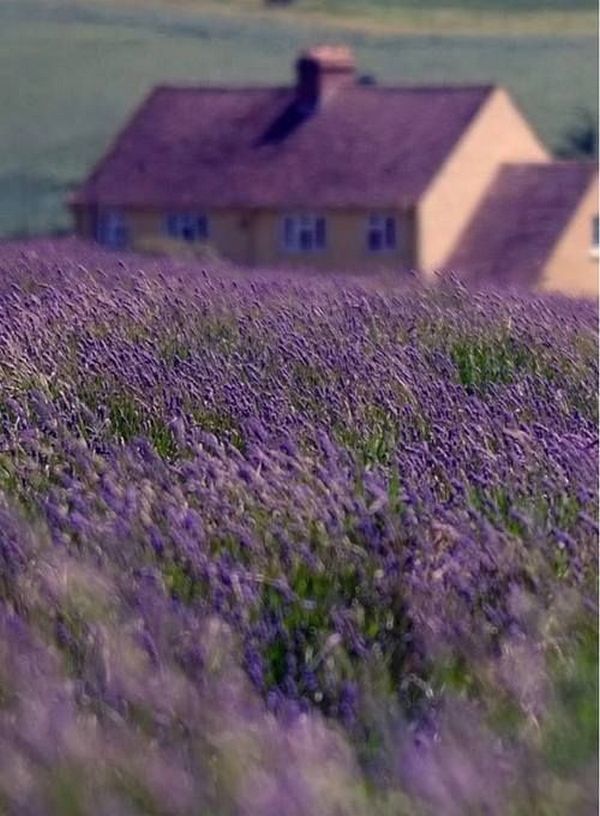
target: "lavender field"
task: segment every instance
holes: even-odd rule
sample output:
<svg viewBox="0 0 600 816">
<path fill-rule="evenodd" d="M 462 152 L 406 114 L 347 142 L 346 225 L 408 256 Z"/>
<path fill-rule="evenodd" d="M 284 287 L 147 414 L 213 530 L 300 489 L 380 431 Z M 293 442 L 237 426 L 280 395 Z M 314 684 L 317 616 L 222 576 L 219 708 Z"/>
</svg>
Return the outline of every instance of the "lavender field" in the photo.
<svg viewBox="0 0 600 816">
<path fill-rule="evenodd" d="M 430 291 L 375 291 L 363 282 L 253 274 L 96 252 L 73 241 L 4 245 L 0 251 L 0 809 L 1 815 L 132 816 L 476 816 L 588 814 L 597 813 L 597 700 L 598 382 L 597 306 L 587 302 L 468 292 L 451 283 Z"/>
</svg>

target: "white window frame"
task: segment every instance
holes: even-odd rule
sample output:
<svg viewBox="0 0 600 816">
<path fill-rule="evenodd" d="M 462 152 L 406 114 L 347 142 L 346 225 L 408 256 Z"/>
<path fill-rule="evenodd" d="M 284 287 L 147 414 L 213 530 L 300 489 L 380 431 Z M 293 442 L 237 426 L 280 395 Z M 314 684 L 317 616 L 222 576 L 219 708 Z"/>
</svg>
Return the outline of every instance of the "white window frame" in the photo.
<svg viewBox="0 0 600 816">
<path fill-rule="evenodd" d="M 309 254 L 322 252 L 327 249 L 327 221 L 325 216 L 312 213 L 288 213 L 281 218 L 281 247 L 284 252 L 298 254 Z"/>
<path fill-rule="evenodd" d="M 367 221 L 365 238 L 367 251 L 371 254 L 380 254 L 397 252 L 398 246 L 398 219 L 393 215 L 382 213 L 371 213 L 368 217 Z M 372 246 L 372 236 L 378 236 L 380 241 L 379 246 Z"/>
<path fill-rule="evenodd" d="M 96 218 L 95 235 L 97 242 L 104 246 L 115 249 L 121 249 L 126 247 L 129 241 L 129 231 L 125 215 L 121 210 L 115 209 L 99 210 Z"/>
<path fill-rule="evenodd" d="M 187 243 L 192 243 L 203 242 L 209 239 L 209 220 L 206 213 L 189 211 L 174 211 L 167 213 L 165 220 L 165 231 L 168 237 L 177 240 Z"/>
</svg>

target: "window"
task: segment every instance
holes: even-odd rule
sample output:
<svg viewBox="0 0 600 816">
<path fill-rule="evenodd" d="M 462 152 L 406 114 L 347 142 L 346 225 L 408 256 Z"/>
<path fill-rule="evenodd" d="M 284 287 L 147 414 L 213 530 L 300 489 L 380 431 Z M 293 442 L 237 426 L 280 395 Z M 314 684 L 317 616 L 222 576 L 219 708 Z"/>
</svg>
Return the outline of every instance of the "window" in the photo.
<svg viewBox="0 0 600 816">
<path fill-rule="evenodd" d="M 208 237 L 208 220 L 206 216 L 207 215 L 187 212 L 172 213 L 167 216 L 166 223 L 166 232 L 170 237 L 188 242 L 203 241 Z"/>
<path fill-rule="evenodd" d="M 324 217 L 307 214 L 303 215 L 288 215 L 283 218 L 283 229 L 282 236 L 283 248 L 289 252 L 312 252 L 324 250 L 326 246 L 326 222 Z"/>
<path fill-rule="evenodd" d="M 124 248 L 128 242 L 128 231 L 124 215 L 122 212 L 115 210 L 108 210 L 98 214 L 96 225 L 96 240 L 102 245 L 113 248 Z"/>
<path fill-rule="evenodd" d="M 395 250 L 397 245 L 396 224 L 396 219 L 391 216 L 386 216 L 378 214 L 372 214 L 369 218 L 367 232 L 367 247 L 370 252 L 382 252 Z"/>
</svg>

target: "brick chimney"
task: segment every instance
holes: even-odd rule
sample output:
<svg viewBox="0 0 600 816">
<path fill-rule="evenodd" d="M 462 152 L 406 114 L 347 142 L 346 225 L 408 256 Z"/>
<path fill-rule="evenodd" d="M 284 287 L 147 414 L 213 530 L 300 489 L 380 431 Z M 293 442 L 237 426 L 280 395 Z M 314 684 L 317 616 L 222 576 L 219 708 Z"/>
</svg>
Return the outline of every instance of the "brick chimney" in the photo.
<svg viewBox="0 0 600 816">
<path fill-rule="evenodd" d="M 296 63 L 297 79 L 297 100 L 300 106 L 308 110 L 313 110 L 333 95 L 340 88 L 353 82 L 355 78 L 355 62 L 354 57 L 350 49 L 344 46 L 337 46 L 325 45 L 310 49 L 300 54 Z"/>
</svg>

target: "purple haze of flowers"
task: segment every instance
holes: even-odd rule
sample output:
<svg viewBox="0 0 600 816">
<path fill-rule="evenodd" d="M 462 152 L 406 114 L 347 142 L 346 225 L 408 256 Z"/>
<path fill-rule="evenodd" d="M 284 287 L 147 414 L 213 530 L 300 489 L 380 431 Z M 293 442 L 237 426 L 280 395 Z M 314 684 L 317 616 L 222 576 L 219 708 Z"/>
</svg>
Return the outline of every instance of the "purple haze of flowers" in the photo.
<svg viewBox="0 0 600 816">
<path fill-rule="evenodd" d="M 177 261 L 122 259 L 73 242 L 4 246 L 0 274 L 0 806 L 8 813 L 209 813 L 247 816 L 335 814 L 506 813 L 551 804 L 561 812 L 583 812 L 593 798 L 593 677 L 597 565 L 597 309 L 592 304 L 561 299 L 470 293 L 450 285 L 433 292 L 374 291 L 366 281 L 293 277 L 216 268 L 209 273 Z"/>
</svg>

